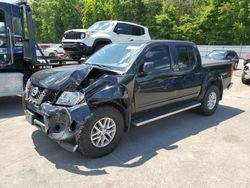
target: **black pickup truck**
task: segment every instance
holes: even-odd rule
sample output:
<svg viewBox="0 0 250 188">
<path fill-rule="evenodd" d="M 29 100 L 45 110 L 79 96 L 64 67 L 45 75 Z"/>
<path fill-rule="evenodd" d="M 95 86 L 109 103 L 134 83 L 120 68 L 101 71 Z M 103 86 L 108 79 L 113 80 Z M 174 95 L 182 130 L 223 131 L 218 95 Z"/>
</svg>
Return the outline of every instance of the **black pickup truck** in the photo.
<svg viewBox="0 0 250 188">
<path fill-rule="evenodd" d="M 234 68 L 230 62 L 211 62 L 203 65 L 198 49 L 194 43 L 181 41 L 150 41 L 148 42 L 114 44 L 108 45 L 93 55 L 82 65 L 62 67 L 38 72 L 31 77 L 27 84 L 23 100 L 26 119 L 33 125 L 37 126 L 52 139 L 56 141 L 64 148 L 70 151 L 75 151 L 79 149 L 81 153 L 91 157 L 99 157 L 109 153 L 116 147 L 124 131 L 128 131 L 131 126 L 140 126 L 195 107 L 201 114 L 210 115 L 214 113 L 223 95 L 223 90 L 232 86 L 231 80 Z"/>
</svg>

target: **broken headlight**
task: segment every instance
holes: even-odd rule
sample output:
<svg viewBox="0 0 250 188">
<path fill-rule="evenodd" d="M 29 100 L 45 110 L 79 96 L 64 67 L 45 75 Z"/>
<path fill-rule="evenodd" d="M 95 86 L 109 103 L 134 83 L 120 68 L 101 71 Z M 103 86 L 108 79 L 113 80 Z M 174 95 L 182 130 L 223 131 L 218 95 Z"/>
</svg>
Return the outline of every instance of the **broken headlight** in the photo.
<svg viewBox="0 0 250 188">
<path fill-rule="evenodd" d="M 66 91 L 62 93 L 58 99 L 56 103 L 58 105 L 73 106 L 81 103 L 85 101 L 85 98 L 83 93 L 79 92 L 66 92 Z"/>
</svg>

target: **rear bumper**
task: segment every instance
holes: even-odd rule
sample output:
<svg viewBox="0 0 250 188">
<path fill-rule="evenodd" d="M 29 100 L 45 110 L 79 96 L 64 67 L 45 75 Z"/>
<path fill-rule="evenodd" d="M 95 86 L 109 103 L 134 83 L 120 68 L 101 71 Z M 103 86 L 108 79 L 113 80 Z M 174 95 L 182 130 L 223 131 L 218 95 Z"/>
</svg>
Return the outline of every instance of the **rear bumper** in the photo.
<svg viewBox="0 0 250 188">
<path fill-rule="evenodd" d="M 80 132 L 86 122 L 92 115 L 92 114 L 87 104 L 80 104 L 70 108 L 58 106 L 54 106 L 48 103 L 44 103 L 39 107 L 35 107 L 35 109 L 31 110 L 27 108 L 23 111 L 25 111 L 26 118 L 29 123 L 36 126 L 52 139 L 57 141 L 59 144 L 63 141 L 67 141 L 76 137 Z"/>
<path fill-rule="evenodd" d="M 94 48 L 90 47 L 83 43 L 75 42 L 63 42 L 62 45 L 64 50 L 68 52 L 71 55 L 79 56 L 86 55 L 90 55 L 92 53 L 93 49 Z"/>
<path fill-rule="evenodd" d="M 250 80 L 250 71 L 249 70 L 245 71 L 244 69 L 242 76 L 242 78 L 246 80 Z"/>
</svg>

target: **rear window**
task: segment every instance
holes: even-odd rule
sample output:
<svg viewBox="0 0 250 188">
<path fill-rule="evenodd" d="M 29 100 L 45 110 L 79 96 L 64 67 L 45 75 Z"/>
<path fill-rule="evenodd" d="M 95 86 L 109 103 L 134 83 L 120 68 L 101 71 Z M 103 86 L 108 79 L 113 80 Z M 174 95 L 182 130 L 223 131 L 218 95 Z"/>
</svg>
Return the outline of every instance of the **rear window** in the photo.
<svg viewBox="0 0 250 188">
<path fill-rule="evenodd" d="M 178 46 L 176 47 L 177 51 L 177 58 L 178 68 L 181 70 L 188 70 L 192 69 L 196 62 L 194 52 L 192 47 L 190 46 Z"/>
<path fill-rule="evenodd" d="M 132 31 L 132 35 L 141 36 L 139 35 L 144 35 L 145 33 L 144 28 L 137 26 L 131 26 Z"/>
<path fill-rule="evenodd" d="M 22 27 L 21 18 L 17 17 L 13 17 L 12 19 L 13 29 L 14 33 L 17 34 L 21 35 L 22 33 Z"/>
</svg>

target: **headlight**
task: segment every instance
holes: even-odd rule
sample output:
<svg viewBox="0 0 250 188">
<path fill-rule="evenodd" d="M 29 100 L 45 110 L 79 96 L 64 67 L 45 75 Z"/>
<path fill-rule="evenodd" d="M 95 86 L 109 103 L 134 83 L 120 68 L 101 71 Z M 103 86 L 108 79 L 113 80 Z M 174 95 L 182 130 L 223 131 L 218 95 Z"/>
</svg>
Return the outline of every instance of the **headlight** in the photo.
<svg viewBox="0 0 250 188">
<path fill-rule="evenodd" d="M 78 104 L 84 101 L 85 99 L 84 94 L 80 92 L 63 92 L 60 96 L 56 103 L 58 105 L 73 106 Z"/>
<path fill-rule="evenodd" d="M 85 33 L 82 33 L 80 36 L 81 39 L 84 39 L 85 37 Z"/>
</svg>

